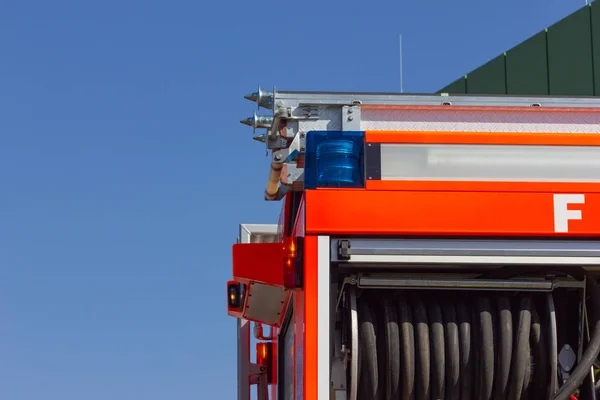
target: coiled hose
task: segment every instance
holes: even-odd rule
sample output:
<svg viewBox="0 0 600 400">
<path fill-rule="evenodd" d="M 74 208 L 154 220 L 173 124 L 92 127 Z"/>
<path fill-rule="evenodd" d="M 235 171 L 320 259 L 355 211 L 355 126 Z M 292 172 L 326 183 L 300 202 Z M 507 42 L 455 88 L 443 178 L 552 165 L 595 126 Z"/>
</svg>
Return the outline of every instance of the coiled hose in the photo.
<svg viewBox="0 0 600 400">
<path fill-rule="evenodd" d="M 435 292 L 401 292 L 382 296 L 380 291 L 370 296 L 367 292 L 358 299 L 359 338 L 359 398 L 372 400 L 395 399 L 541 399 L 545 398 L 566 399 L 579 387 L 589 372 L 600 351 L 600 319 L 598 313 L 600 302 L 600 290 L 593 280 L 589 278 L 587 287 L 592 335 L 581 360 L 555 395 L 550 394 L 549 336 L 548 325 L 542 322 L 539 311 L 547 309 L 529 294 L 482 293 L 474 292 L 463 295 Z M 568 268 L 571 275 L 581 279 L 586 272 L 578 268 Z"/>
<path fill-rule="evenodd" d="M 361 353 L 359 388 L 360 398 L 379 400 L 388 399 L 503 399 L 548 398 L 548 362 L 545 342 L 547 333 L 542 328 L 536 306 L 529 295 L 510 297 L 506 295 L 472 295 L 461 298 L 435 295 L 431 296 L 389 296 L 382 301 L 380 296 L 363 296 L 358 302 L 359 340 Z"/>
</svg>

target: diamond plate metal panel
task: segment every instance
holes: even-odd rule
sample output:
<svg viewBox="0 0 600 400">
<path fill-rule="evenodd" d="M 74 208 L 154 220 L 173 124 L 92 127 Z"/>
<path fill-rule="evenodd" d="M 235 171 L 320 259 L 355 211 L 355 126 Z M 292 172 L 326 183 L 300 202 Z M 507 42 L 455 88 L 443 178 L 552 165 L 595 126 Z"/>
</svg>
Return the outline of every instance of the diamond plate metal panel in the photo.
<svg viewBox="0 0 600 400">
<path fill-rule="evenodd" d="M 540 132 L 573 133 L 600 133 L 600 112 L 532 111 L 527 112 L 502 110 L 435 110 L 368 108 L 362 108 L 361 130 L 396 130 L 419 131 L 453 131 L 476 132 Z"/>
<path fill-rule="evenodd" d="M 342 111 L 340 107 L 318 107 L 317 112 L 319 120 L 299 120 L 299 132 L 306 132 L 314 130 L 331 131 L 342 131 Z"/>
</svg>

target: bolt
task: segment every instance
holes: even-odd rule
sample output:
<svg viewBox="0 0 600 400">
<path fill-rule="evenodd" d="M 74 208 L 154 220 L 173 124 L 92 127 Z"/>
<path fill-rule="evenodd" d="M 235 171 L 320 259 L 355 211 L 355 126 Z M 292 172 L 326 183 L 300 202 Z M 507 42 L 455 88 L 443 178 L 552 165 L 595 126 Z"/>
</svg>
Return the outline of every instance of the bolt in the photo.
<svg viewBox="0 0 600 400">
<path fill-rule="evenodd" d="M 353 121 L 354 118 L 351 114 L 349 117 L 348 115 L 348 120 L 351 121 Z"/>
<path fill-rule="evenodd" d="M 351 108 L 349 108 L 348 111 L 349 114 L 352 114 L 353 113 L 353 109 Z"/>
<path fill-rule="evenodd" d="M 276 161 L 281 161 L 282 157 L 281 155 L 275 155 L 274 158 Z"/>
<path fill-rule="evenodd" d="M 303 146 L 301 146 L 300 149 L 301 151 L 305 151 L 305 147 Z"/>
<path fill-rule="evenodd" d="M 565 350 L 570 350 L 571 349 L 569 345 L 567 344 L 564 346 Z"/>
<path fill-rule="evenodd" d="M 300 133 L 300 137 L 301 139 L 305 138 L 306 134 L 304 133 Z"/>
</svg>

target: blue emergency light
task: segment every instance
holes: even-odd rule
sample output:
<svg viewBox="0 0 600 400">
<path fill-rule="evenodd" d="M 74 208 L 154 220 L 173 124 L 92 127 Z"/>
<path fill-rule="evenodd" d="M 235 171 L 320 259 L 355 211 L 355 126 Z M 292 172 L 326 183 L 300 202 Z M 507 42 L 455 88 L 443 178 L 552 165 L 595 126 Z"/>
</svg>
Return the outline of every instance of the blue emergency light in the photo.
<svg viewBox="0 0 600 400">
<path fill-rule="evenodd" d="M 329 188 L 361 188 L 365 186 L 364 177 L 364 132 L 352 131 L 312 131 L 307 133 L 304 166 L 304 189 Z"/>
</svg>

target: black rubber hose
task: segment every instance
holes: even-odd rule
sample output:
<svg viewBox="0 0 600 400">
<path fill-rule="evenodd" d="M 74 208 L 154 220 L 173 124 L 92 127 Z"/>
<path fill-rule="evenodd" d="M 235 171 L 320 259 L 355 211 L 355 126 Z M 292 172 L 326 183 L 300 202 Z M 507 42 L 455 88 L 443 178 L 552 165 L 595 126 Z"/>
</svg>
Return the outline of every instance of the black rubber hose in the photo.
<svg viewBox="0 0 600 400">
<path fill-rule="evenodd" d="M 398 316 L 400 328 L 401 352 L 401 394 L 400 399 L 413 400 L 415 393 L 415 348 L 414 329 L 411 308 L 404 298 L 398 299 Z"/>
<path fill-rule="evenodd" d="M 449 296 L 423 301 L 427 298 L 417 291 L 410 301 L 402 296 L 363 296 L 358 303 L 359 321 L 359 391 L 361 399 L 376 400 L 398 398 L 411 399 L 509 399 L 546 398 L 549 369 L 546 345 L 549 339 L 530 295 L 519 294 L 518 315 L 512 312 L 510 299 L 504 294 L 453 298 Z"/>
<path fill-rule="evenodd" d="M 373 301 L 370 305 L 371 314 L 375 317 L 376 321 L 375 328 L 376 346 L 377 354 L 378 376 L 378 385 L 373 400 L 381 400 L 385 399 L 386 383 L 386 372 L 385 368 L 386 362 L 385 330 L 383 315 L 383 311 L 381 307 L 381 303 L 377 301 Z"/>
<path fill-rule="evenodd" d="M 480 400 L 492 400 L 494 377 L 495 351 L 494 346 L 494 325 L 490 300 L 486 297 L 480 297 L 477 301 L 477 306 L 479 317 L 480 333 L 480 338 L 479 342 L 480 348 L 481 387 Z"/>
<path fill-rule="evenodd" d="M 386 298 L 383 303 L 383 318 L 385 347 L 386 375 L 386 399 L 390 400 L 399 398 L 400 394 L 400 337 L 396 307 L 392 304 L 390 300 Z"/>
<path fill-rule="evenodd" d="M 473 366 L 473 393 L 474 399 L 479 400 L 482 398 L 481 392 L 482 386 L 482 375 L 481 362 L 482 358 L 480 346 L 481 341 L 480 334 L 481 329 L 479 320 L 480 320 L 476 305 L 472 307 L 470 307 L 470 312 L 472 324 L 472 334 L 471 338 L 472 342 Z"/>
<path fill-rule="evenodd" d="M 566 273 L 577 279 L 582 280 L 587 277 L 586 282 L 586 291 L 589 295 L 589 304 L 588 309 L 591 315 L 590 322 L 592 329 L 590 340 L 580 361 L 567 379 L 552 399 L 555 400 L 567 400 L 581 384 L 589 373 L 591 368 L 600 352 L 600 288 L 589 274 L 583 268 L 575 266 L 553 266 L 550 270 Z M 511 266 L 482 275 L 487 278 L 505 278 L 521 275 L 525 272 L 551 272 L 548 268 L 544 267 L 530 268 L 523 270 L 521 266 Z"/>
<path fill-rule="evenodd" d="M 363 297 L 358 303 L 358 309 L 359 329 L 361 341 L 362 353 L 361 368 L 362 377 L 361 381 L 363 390 L 362 391 L 368 398 L 373 399 L 377 398 L 379 379 L 375 326 L 375 321 L 368 303 Z"/>
<path fill-rule="evenodd" d="M 498 354 L 498 363 L 496 383 L 495 398 L 500 400 L 507 399 L 509 378 L 511 364 L 513 341 L 513 326 L 511 304 L 507 296 L 500 296 L 497 301 L 498 317 L 498 341 L 499 345 Z"/>
<path fill-rule="evenodd" d="M 473 358 L 471 344 L 471 320 L 469 311 L 463 301 L 459 301 L 457 308 L 457 315 L 459 326 L 460 359 L 460 400 L 471 400 L 473 384 Z"/>
<path fill-rule="evenodd" d="M 528 295 L 524 295 L 521 299 L 520 306 L 519 319 L 516 337 L 516 341 L 513 352 L 511 370 L 511 377 L 509 385 L 509 399 L 520 399 L 524 386 L 525 370 L 528 366 L 529 350 L 529 343 L 531 320 L 531 299 Z"/>
<path fill-rule="evenodd" d="M 555 400 L 566 400 L 581 384 L 586 377 L 590 372 L 592 366 L 600 351 L 600 320 L 599 315 L 600 309 L 600 289 L 593 279 L 587 279 L 586 290 L 590 297 L 590 306 L 587 308 L 591 313 L 590 324 L 593 328 L 592 334 L 589 342 L 580 361 L 575 368 L 567 380 L 554 397 Z"/>
<path fill-rule="evenodd" d="M 527 355 L 525 359 L 525 366 L 522 391 L 521 399 L 526 400 L 529 398 L 529 394 L 531 374 L 532 365 L 530 344 L 528 341 L 527 349 L 528 347 Z"/>
<path fill-rule="evenodd" d="M 429 336 L 429 328 L 426 309 L 424 304 L 421 299 L 417 299 L 414 304 L 414 320 L 416 327 L 416 398 L 421 399 L 430 399 L 430 359 Z"/>
<path fill-rule="evenodd" d="M 445 383 L 445 344 L 444 329 L 441 309 L 439 303 L 435 300 L 429 302 L 428 309 L 428 315 L 430 331 L 431 373 L 431 399 L 444 399 Z"/>
<path fill-rule="evenodd" d="M 446 352 L 445 391 L 445 400 L 460 400 L 460 347 L 459 332 L 457 322 L 455 306 L 452 302 L 446 301 L 442 307 L 444 321 L 445 345 Z"/>
<path fill-rule="evenodd" d="M 593 279 L 586 279 L 586 291 L 589 295 L 589 304 L 588 309 L 591 315 L 590 324 L 593 328 L 589 342 L 580 361 L 567 379 L 554 396 L 552 400 L 567 400 L 581 384 L 589 373 L 592 366 L 600 351 L 600 289 Z M 588 276 L 587 272 L 583 268 L 574 266 L 556 266 L 552 268 L 558 271 L 565 272 L 578 279 L 582 279 Z"/>
<path fill-rule="evenodd" d="M 547 344 L 545 338 L 542 334 L 541 329 L 541 320 L 534 302 L 532 305 L 531 314 L 532 320 L 531 324 L 530 341 L 532 348 L 533 358 L 535 361 L 534 367 L 533 390 L 533 398 L 548 398 L 548 377 L 550 372 L 548 363 Z"/>
</svg>

